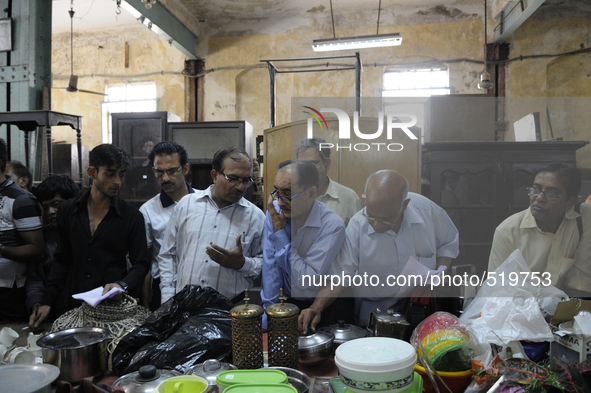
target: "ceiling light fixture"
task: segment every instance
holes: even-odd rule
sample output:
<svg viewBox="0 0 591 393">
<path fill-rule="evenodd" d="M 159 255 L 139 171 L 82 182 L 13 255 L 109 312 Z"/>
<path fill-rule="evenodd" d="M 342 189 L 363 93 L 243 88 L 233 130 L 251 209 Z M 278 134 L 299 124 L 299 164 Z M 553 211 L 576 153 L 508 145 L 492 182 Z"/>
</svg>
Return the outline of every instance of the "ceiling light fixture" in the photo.
<svg viewBox="0 0 591 393">
<path fill-rule="evenodd" d="M 401 45 L 402 38 L 399 33 L 392 33 L 394 34 L 371 35 L 352 37 L 347 37 L 328 39 L 323 39 L 313 40 L 312 46 L 314 51 L 326 51 L 352 49 L 357 49 L 381 47 L 394 46 Z"/>
<path fill-rule="evenodd" d="M 494 85 L 491 80 L 491 76 L 487 71 L 487 9 L 486 0 L 484 0 L 484 42 L 485 40 L 484 47 L 484 69 L 480 76 L 480 81 L 477 85 L 478 89 L 485 90 L 493 89 Z"/>
<path fill-rule="evenodd" d="M 333 38 L 327 39 L 321 39 L 313 40 L 312 47 L 315 52 L 339 50 L 372 48 L 381 47 L 396 46 L 401 45 L 402 39 L 400 33 L 383 34 L 379 35 L 379 28 L 381 5 L 381 0 L 379 1 L 378 13 L 377 30 L 375 35 L 370 35 L 347 37 L 342 37 L 336 38 L 334 19 L 332 4 L 332 0 L 330 0 L 331 14 L 333 33 Z"/>
</svg>

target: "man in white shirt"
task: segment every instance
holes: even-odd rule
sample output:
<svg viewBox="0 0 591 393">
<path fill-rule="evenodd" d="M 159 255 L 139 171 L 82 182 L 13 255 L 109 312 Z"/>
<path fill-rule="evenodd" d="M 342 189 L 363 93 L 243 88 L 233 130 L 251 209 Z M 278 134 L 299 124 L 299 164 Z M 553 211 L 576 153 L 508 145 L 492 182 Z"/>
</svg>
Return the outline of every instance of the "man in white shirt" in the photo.
<svg viewBox="0 0 591 393">
<path fill-rule="evenodd" d="M 161 188 L 161 192 L 143 204 L 140 208 L 145 220 L 146 232 L 148 246 L 151 250 L 151 270 L 146 277 L 142 290 L 142 305 L 153 311 L 159 307 L 161 302 L 160 283 L 160 275 L 158 265 L 158 257 L 169 221 L 176 204 L 185 196 L 196 191 L 184 180 L 189 171 L 188 156 L 186 149 L 176 142 L 164 141 L 154 146 L 148 158 L 157 182 Z"/>
<path fill-rule="evenodd" d="M 231 147 L 218 151 L 214 156 L 211 174 L 214 184 L 205 190 L 196 192 L 185 197 L 178 203 L 171 217 L 158 259 L 161 281 L 162 303 L 183 289 L 184 285 L 192 284 L 212 287 L 230 300 L 236 299 L 253 286 L 254 279 L 261 273 L 263 251 L 262 244 L 265 216 L 261 210 L 243 197 L 245 190 L 252 184 L 251 171 L 251 160 L 243 149 Z"/>
<path fill-rule="evenodd" d="M 351 220 L 346 229 L 346 241 L 328 274 L 341 275 L 378 276 L 381 282 L 376 285 L 353 285 L 352 289 L 355 300 L 355 313 L 358 324 L 364 326 L 370 312 L 378 308 L 385 310 L 395 305 L 399 300 L 394 297 L 397 292 L 397 288 L 386 285 L 389 274 L 397 277 L 412 256 L 429 269 L 434 269 L 442 265 L 450 266 L 451 260 L 459 254 L 459 234 L 452 221 L 442 208 L 423 196 L 408 191 L 408 181 L 398 172 L 391 170 L 381 170 L 371 175 L 366 184 L 366 208 L 356 214 Z M 320 320 L 320 316 L 323 310 L 334 301 L 342 287 L 332 290 L 328 287 L 321 290 L 311 307 L 300 314 L 299 323 L 300 330 L 306 332 L 310 323 L 313 329 Z"/>
<path fill-rule="evenodd" d="M 361 210 L 363 206 L 359 197 L 355 191 L 330 179 L 328 173 L 331 165 L 330 152 L 330 148 L 321 148 L 321 144 L 327 141 L 317 137 L 309 138 L 305 138 L 299 141 L 296 146 L 296 158 L 299 160 L 312 162 L 317 168 L 319 175 L 319 187 L 317 193 L 317 200 L 324 204 L 341 217 L 346 225 L 354 214 Z"/>
<path fill-rule="evenodd" d="M 536 170 L 532 187 L 528 187 L 528 194 L 530 198 L 530 207 L 509 217 L 497 227 L 494 234 L 488 268 L 489 272 L 496 270 L 509 256 L 515 249 L 519 249 L 532 272 L 539 273 L 543 280 L 563 290 L 570 296 L 590 296 L 591 264 L 591 205 L 581 204 L 577 210 L 575 206 L 582 182 L 580 171 L 565 164 L 555 163 Z"/>
</svg>

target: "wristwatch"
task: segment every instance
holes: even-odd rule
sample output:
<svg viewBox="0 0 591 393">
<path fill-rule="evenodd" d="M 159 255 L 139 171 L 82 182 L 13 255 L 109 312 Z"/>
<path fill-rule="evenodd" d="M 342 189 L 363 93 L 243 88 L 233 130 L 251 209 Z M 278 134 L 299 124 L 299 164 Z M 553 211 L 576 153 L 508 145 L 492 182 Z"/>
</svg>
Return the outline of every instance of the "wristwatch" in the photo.
<svg viewBox="0 0 591 393">
<path fill-rule="evenodd" d="M 126 283 L 122 281 L 116 281 L 115 284 L 118 284 L 122 288 L 125 293 L 128 293 L 128 289 L 129 285 Z"/>
</svg>

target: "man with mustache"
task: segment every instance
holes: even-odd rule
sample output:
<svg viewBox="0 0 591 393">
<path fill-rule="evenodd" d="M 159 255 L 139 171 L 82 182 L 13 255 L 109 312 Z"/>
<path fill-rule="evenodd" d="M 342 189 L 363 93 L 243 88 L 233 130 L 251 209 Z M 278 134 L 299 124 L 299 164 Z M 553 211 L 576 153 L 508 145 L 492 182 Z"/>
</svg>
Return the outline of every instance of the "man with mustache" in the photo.
<svg viewBox="0 0 591 393">
<path fill-rule="evenodd" d="M 148 158 L 157 182 L 161 188 L 161 192 L 143 204 L 140 208 L 145 220 L 148 246 L 151 250 L 152 261 L 151 270 L 147 276 L 142 289 L 142 302 L 145 307 L 153 311 L 159 307 L 161 302 L 160 279 L 158 264 L 158 255 L 173 211 L 178 202 L 185 196 L 196 191 L 184 180 L 189 171 L 188 156 L 186 149 L 176 142 L 165 141 L 155 145 L 149 154 Z"/>
<path fill-rule="evenodd" d="M 262 244 L 265 216 L 261 210 L 242 196 L 253 183 L 251 176 L 251 161 L 247 153 L 241 148 L 230 147 L 219 151 L 213 157 L 211 174 L 214 184 L 205 190 L 198 191 L 183 198 L 179 201 L 171 216 L 158 259 L 161 283 L 161 299 L 163 303 L 182 290 L 184 286 L 192 284 L 204 287 L 211 287 L 234 302 L 240 301 L 245 289 L 250 289 L 261 272 L 263 248 Z"/>
<path fill-rule="evenodd" d="M 582 182 L 580 171 L 564 164 L 554 164 L 536 170 L 532 187 L 527 187 L 530 200 L 530 208 L 509 217 L 496 228 L 489 260 L 488 269 L 491 273 L 502 264 L 515 249 L 519 249 L 532 272 L 550 273 L 551 284 L 564 290 L 570 295 L 589 295 L 589 282 L 591 282 L 591 205 L 582 204 L 575 210 L 575 205 Z"/>
<path fill-rule="evenodd" d="M 62 242 L 55 254 L 55 259 L 51 267 L 41 307 L 31 315 L 29 323 L 32 327 L 38 327 L 47 316 L 58 295 L 64 289 L 69 301 L 68 309 L 78 307 L 82 303 L 70 297 L 71 295 L 91 290 L 104 285 L 103 295 L 115 286 L 137 296 L 148 270 L 149 260 L 143 216 L 137 208 L 119 198 L 118 193 L 123 182 L 130 159 L 124 151 L 110 144 L 103 144 L 95 147 L 90 153 L 87 173 L 92 182 L 90 190 L 79 197 L 63 202 L 58 209 L 57 218 L 57 227 Z M 128 270 L 127 254 L 131 265 Z"/>
</svg>

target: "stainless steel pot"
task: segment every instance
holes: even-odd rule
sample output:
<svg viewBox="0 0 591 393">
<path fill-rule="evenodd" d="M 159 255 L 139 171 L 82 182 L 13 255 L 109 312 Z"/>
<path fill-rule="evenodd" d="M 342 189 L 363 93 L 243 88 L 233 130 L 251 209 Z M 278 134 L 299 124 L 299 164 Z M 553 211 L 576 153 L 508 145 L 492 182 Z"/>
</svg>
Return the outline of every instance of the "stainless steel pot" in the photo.
<svg viewBox="0 0 591 393">
<path fill-rule="evenodd" d="M 339 320 L 337 324 L 322 328 L 320 330 L 334 334 L 335 337 L 334 342 L 335 351 L 337 347 L 345 342 L 355 339 L 366 337 L 370 335 L 368 330 L 358 326 L 344 323 L 344 320 Z"/>
<path fill-rule="evenodd" d="M 187 375 L 193 375 L 201 377 L 206 379 L 211 389 L 211 393 L 216 393 L 219 391 L 217 385 L 217 376 L 222 372 L 232 370 L 237 370 L 237 367 L 229 363 L 221 362 L 216 359 L 209 359 L 204 362 L 196 365 L 188 369 L 185 373 Z"/>
<path fill-rule="evenodd" d="M 311 335 L 298 336 L 299 363 L 306 366 L 319 363 L 327 359 L 333 353 L 334 334 L 320 331 Z"/>
<path fill-rule="evenodd" d="M 53 365 L 45 364 L 14 364 L 0 367 L 0 376 L 1 386 L 0 390 L 4 392 L 17 393 L 52 393 L 52 389 L 51 385 L 58 377 L 59 373 L 59 369 Z"/>
<path fill-rule="evenodd" d="M 99 346 L 110 334 L 108 330 L 102 328 L 92 327 L 79 327 L 56 332 L 47 335 L 38 340 L 37 345 L 42 348 L 42 355 L 44 363 L 52 364 L 58 367 L 60 371 L 59 379 L 71 382 L 75 382 L 80 381 L 86 377 L 95 376 L 99 375 L 106 370 L 101 361 Z"/>
<path fill-rule="evenodd" d="M 182 375 L 182 373 L 174 370 L 164 370 L 166 369 L 158 370 L 154 365 L 145 365 L 140 368 L 139 371 L 134 372 L 125 375 L 116 380 L 112 385 L 114 387 L 120 387 L 127 393 L 148 393 L 155 392 L 155 390 L 161 382 L 176 376 Z"/>
</svg>

